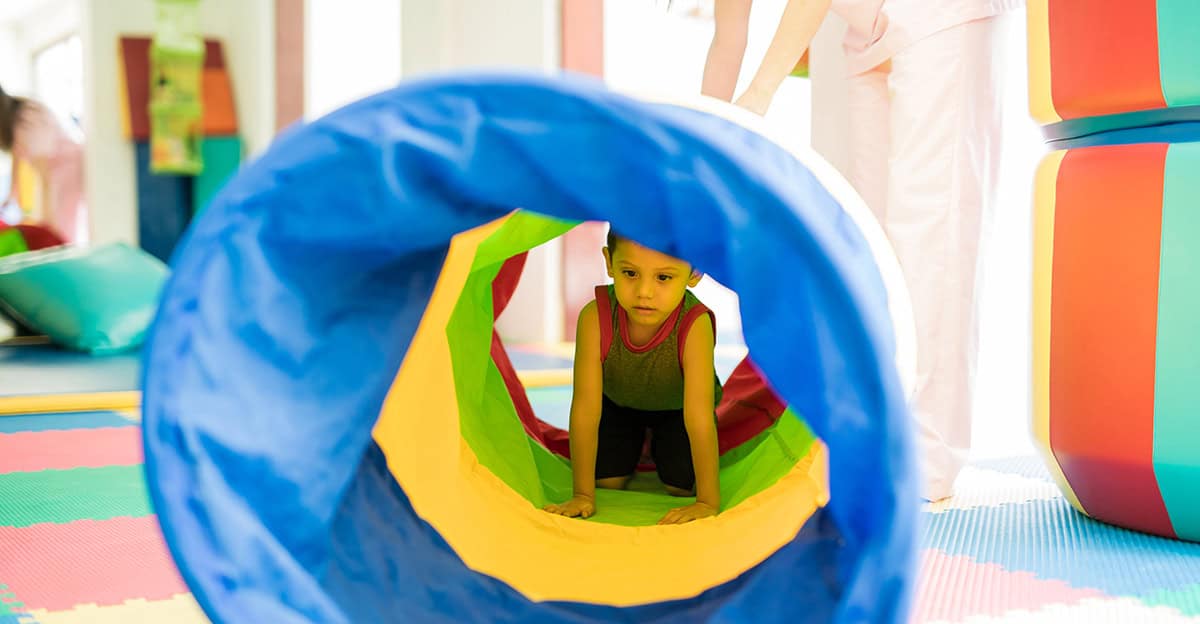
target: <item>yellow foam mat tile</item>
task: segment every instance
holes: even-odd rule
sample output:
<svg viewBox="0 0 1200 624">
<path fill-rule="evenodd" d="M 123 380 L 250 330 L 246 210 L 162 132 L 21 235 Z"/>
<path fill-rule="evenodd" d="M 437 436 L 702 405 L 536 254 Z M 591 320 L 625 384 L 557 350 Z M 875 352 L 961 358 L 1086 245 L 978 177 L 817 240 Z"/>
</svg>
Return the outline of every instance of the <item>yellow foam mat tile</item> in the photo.
<svg viewBox="0 0 1200 624">
<path fill-rule="evenodd" d="M 30 610 L 29 614 L 40 624 L 206 624 L 210 622 L 190 594 L 178 594 L 168 600 L 148 601 L 141 599 L 128 600 L 119 605 L 98 606 L 94 604 L 79 605 L 72 609 L 62 611 Z"/>
</svg>

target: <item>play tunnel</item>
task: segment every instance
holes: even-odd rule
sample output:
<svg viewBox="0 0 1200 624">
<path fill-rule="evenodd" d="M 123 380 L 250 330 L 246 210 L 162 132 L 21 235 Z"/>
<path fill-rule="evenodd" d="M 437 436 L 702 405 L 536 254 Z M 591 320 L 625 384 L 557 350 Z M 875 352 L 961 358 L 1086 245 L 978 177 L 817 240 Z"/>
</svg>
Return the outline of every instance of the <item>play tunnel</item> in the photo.
<svg viewBox="0 0 1200 624">
<path fill-rule="evenodd" d="M 589 80 L 515 75 L 458 76 L 409 83 L 287 132 L 225 188 L 184 240 L 149 339 L 144 382 L 144 433 L 149 488 L 168 545 L 186 581 L 209 616 L 220 622 L 539 621 L 891 622 L 906 619 L 914 565 L 917 494 L 902 373 L 911 372 L 911 327 L 898 269 L 879 232 L 845 182 L 816 156 L 792 153 L 744 126 L 695 108 L 630 99 Z M 650 491 L 599 492 L 599 513 L 587 522 L 546 514 L 540 507 L 570 495 L 570 467 L 552 430 L 533 416 L 492 325 L 510 293 L 522 253 L 584 221 L 609 221 L 626 236 L 690 262 L 739 294 L 743 329 L 753 362 L 743 362 L 726 386 L 748 382 L 721 404 L 735 415 L 722 426 L 722 514 L 678 527 L 653 525 L 678 500 Z M 745 121 L 750 114 L 710 102 L 702 105 Z"/>
</svg>

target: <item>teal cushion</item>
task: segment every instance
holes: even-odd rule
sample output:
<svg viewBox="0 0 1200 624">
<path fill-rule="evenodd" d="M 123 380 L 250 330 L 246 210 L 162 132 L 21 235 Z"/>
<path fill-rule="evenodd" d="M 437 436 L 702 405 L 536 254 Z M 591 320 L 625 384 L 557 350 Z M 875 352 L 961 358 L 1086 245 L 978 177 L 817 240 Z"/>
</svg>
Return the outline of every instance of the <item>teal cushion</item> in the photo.
<svg viewBox="0 0 1200 624">
<path fill-rule="evenodd" d="M 0 303 L 13 317 L 65 347 L 97 354 L 111 353 L 139 347 L 156 310 L 158 298 L 169 271 L 163 263 L 146 253 L 121 242 L 94 247 L 68 247 L 29 252 L 0 259 Z"/>
</svg>

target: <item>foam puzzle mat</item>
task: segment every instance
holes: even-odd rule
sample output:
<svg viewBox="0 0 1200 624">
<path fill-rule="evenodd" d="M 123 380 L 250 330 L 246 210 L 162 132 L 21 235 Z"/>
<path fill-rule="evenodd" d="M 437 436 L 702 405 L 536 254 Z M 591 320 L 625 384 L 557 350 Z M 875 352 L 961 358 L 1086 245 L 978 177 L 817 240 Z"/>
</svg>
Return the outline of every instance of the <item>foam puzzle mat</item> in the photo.
<svg viewBox="0 0 1200 624">
<path fill-rule="evenodd" d="M 1094 521 L 1074 511 L 1061 496 L 1037 457 L 981 462 L 968 467 L 959 480 L 956 498 L 925 506 L 921 536 L 920 580 L 911 621 L 953 623 L 1029 622 L 1200 623 L 1200 544 L 1151 537 Z M 0 416 L 0 624 L 46 624 L 164 622 L 188 624 L 207 621 L 181 579 L 164 544 L 145 489 L 137 412 L 101 412 Z M 569 404 L 560 389 L 533 390 L 529 397 L 549 421 Z"/>
</svg>

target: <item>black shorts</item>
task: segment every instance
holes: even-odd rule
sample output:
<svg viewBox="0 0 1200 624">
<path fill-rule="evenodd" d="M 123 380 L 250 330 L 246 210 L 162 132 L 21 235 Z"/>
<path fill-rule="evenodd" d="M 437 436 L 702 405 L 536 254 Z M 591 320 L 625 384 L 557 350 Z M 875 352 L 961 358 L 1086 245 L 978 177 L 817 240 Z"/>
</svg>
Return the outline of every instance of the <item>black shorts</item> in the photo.
<svg viewBox="0 0 1200 624">
<path fill-rule="evenodd" d="M 683 417 L 683 410 L 647 411 L 624 407 L 614 403 L 605 396 L 603 400 L 599 431 L 595 475 L 597 479 L 632 475 L 636 469 L 641 458 L 647 430 L 651 432 L 651 452 L 659 477 L 664 484 L 684 490 L 694 489 L 695 477 L 690 444 Z"/>
</svg>

